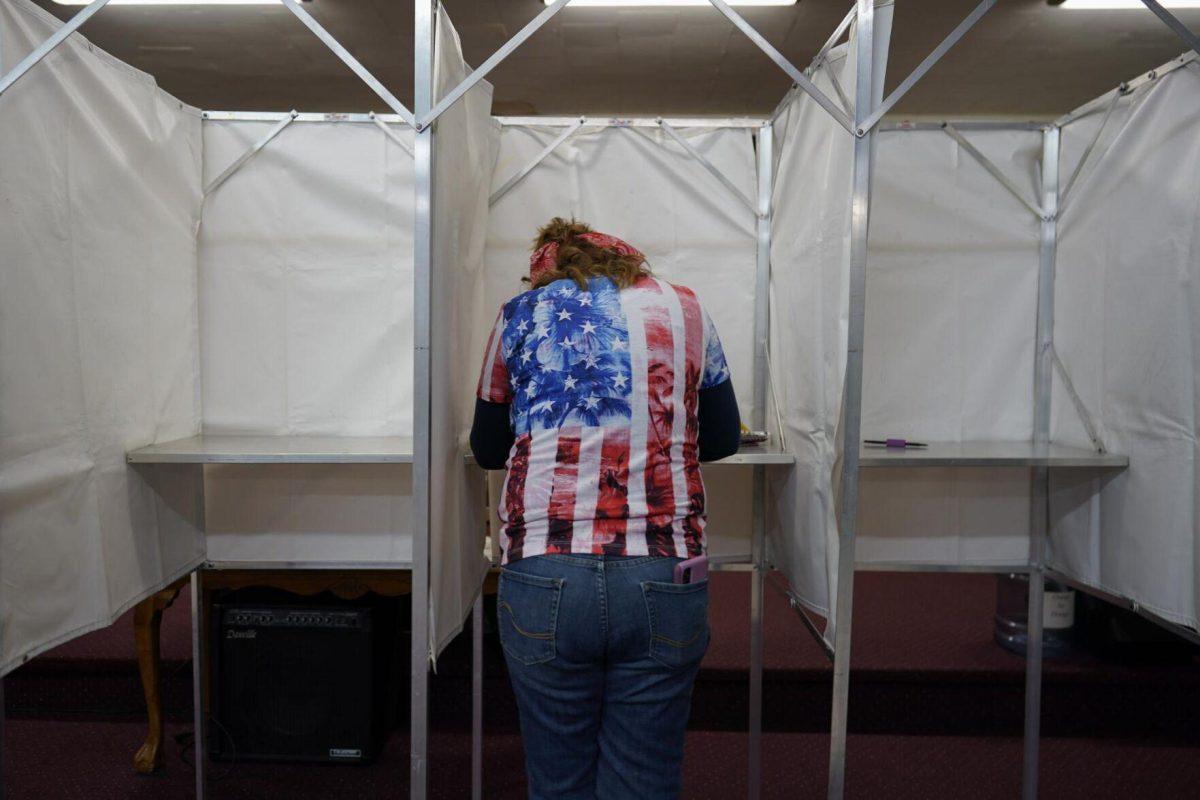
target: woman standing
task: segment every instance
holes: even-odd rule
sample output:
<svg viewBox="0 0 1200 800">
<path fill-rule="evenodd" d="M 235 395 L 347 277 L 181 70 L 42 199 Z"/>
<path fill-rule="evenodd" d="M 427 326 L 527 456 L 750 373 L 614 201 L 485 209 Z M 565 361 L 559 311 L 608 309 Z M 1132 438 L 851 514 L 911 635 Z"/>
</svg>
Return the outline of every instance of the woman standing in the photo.
<svg viewBox="0 0 1200 800">
<path fill-rule="evenodd" d="M 652 277 L 638 249 L 580 223 L 556 218 L 540 230 L 530 262 L 530 289 L 504 304 L 488 342 L 470 441 L 478 463 L 488 469 L 507 468 L 502 507 L 504 557 L 497 605 L 501 640 L 518 703 L 531 799 L 678 798 L 684 737 L 693 683 L 709 640 L 704 556 L 705 493 L 698 462 L 726 457 L 738 449 L 740 422 L 729 372 L 716 330 L 691 290 Z"/>
</svg>

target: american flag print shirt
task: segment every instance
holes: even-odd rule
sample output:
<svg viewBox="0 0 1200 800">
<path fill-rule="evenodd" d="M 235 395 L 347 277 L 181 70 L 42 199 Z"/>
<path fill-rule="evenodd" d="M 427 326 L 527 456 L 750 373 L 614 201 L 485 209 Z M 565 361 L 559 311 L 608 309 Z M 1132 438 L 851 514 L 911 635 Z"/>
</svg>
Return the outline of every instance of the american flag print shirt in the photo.
<svg viewBox="0 0 1200 800">
<path fill-rule="evenodd" d="M 478 389 L 480 400 L 510 404 L 510 419 L 516 438 L 508 456 L 500 513 L 503 524 L 504 563 L 548 552 L 693 557 L 705 552 L 705 492 L 698 459 L 698 391 L 727 381 L 731 375 L 714 325 L 690 289 L 646 277 L 622 291 L 608 278 L 593 277 L 584 292 L 571 280 L 559 280 L 517 296 L 502 307 L 488 341 Z"/>
</svg>

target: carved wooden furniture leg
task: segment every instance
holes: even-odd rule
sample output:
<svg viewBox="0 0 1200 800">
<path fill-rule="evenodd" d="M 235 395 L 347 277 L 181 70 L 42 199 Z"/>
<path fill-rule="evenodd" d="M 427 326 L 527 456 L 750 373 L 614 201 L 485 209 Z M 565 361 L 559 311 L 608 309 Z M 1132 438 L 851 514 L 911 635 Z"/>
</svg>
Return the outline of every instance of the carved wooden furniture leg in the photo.
<svg viewBox="0 0 1200 800">
<path fill-rule="evenodd" d="M 163 761 L 161 749 L 164 732 L 159 673 L 161 660 L 160 645 L 160 634 L 162 613 L 176 598 L 188 579 L 184 578 L 145 599 L 135 607 L 134 629 L 139 671 L 148 713 L 148 732 L 145 741 L 134 757 L 135 771 L 144 774 L 149 774 L 157 770 Z"/>
<path fill-rule="evenodd" d="M 342 598 L 353 599 L 370 592 L 385 596 L 397 596 L 411 593 L 411 575 L 407 570 L 205 570 L 201 572 L 202 592 L 201 622 L 203 630 L 207 630 L 205 616 L 211 592 L 218 589 L 235 589 L 256 586 L 274 587 L 302 595 L 311 595 L 329 591 Z M 162 763 L 161 749 L 164 731 L 160 689 L 160 632 L 162 613 L 176 598 L 189 579 L 185 577 L 135 606 L 135 635 L 139 667 L 148 714 L 149 729 L 145 741 L 133 759 L 136 771 L 143 774 L 153 773 Z M 203 665 L 203 694 L 206 711 L 210 700 L 208 663 Z"/>
</svg>

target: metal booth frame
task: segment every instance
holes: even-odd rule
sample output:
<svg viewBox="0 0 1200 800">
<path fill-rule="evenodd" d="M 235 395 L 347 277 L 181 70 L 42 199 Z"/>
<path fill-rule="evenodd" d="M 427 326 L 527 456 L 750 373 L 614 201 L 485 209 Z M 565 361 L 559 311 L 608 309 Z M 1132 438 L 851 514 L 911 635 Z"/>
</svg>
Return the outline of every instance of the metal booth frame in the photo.
<svg viewBox="0 0 1200 800">
<path fill-rule="evenodd" d="M 842 414 L 837 593 L 833 642 L 828 641 L 789 590 L 792 604 L 833 661 L 833 693 L 828 798 L 841 798 L 844 792 L 852 610 L 859 469 L 883 464 L 859 457 L 866 269 L 875 133 L 882 129 L 941 128 L 1038 217 L 1041 231 L 1035 370 L 1035 424 L 1032 445 L 1017 456 L 955 452 L 924 460 L 883 459 L 888 466 L 975 466 L 1000 463 L 1032 467 L 1032 495 L 1029 563 L 1006 565 L 863 564 L 864 569 L 1027 572 L 1030 576 L 1029 639 L 1026 686 L 1023 798 L 1036 798 L 1041 677 L 1042 585 L 1046 574 L 1133 610 L 1178 634 L 1200 642 L 1200 635 L 1129 602 L 1050 571 L 1044 562 L 1049 468 L 1063 466 L 1119 467 L 1128 460 L 1107 454 L 1053 347 L 1053 287 L 1058 219 L 1117 102 L 1133 87 L 1196 60 L 1200 39 L 1154 0 L 1141 0 L 1194 51 L 1111 92 L 1048 125 L 1023 126 L 1000 123 L 954 123 L 883 124 L 882 118 L 998 0 L 983 0 L 878 106 L 873 102 L 874 0 L 857 0 L 805 71 L 797 68 L 723 0 L 708 1 L 793 79 L 793 86 L 769 119 L 605 119 L 599 124 L 618 127 L 659 127 L 736 195 L 756 217 L 756 264 L 752 422 L 765 428 L 770 376 L 768 341 L 774 123 L 795 91 L 803 91 L 854 138 L 851 182 L 849 327 Z M 203 112 L 208 119 L 271 120 L 277 124 L 203 189 L 205 195 L 214 191 L 293 122 L 370 122 L 413 155 L 415 192 L 414 233 L 414 432 L 409 453 L 399 447 L 358 456 L 376 462 L 413 463 L 414 524 L 412 565 L 412 593 L 410 797 L 419 800 L 428 794 L 429 564 L 431 513 L 431 318 L 435 120 L 571 1 L 555 0 L 439 101 L 433 94 L 436 0 L 414 0 L 414 108 L 410 111 L 295 0 L 279 0 L 380 98 L 391 114 L 332 114 Z M 749 569 L 752 573 L 748 797 L 759 798 L 761 788 L 762 604 L 769 565 L 765 548 L 765 470 L 768 465 L 788 463 L 782 458 L 734 458 L 729 461 L 753 466 L 753 525 L 750 554 L 714 565 L 726 569 Z M 961 132 L 1016 127 L 1043 131 L 1043 177 L 1041 198 L 1026 198 Z M 756 138 L 757 191 L 754 199 L 746 196 L 676 132 L 675 127 L 752 127 Z M 1096 447 L 1095 459 L 1079 449 L 1067 454 L 1049 442 L 1050 381 L 1057 372 Z M 820 90 L 811 79 L 852 24 L 857 23 L 858 48 L 853 102 L 831 74 L 835 100 Z M 1106 117 L 1073 174 L 1059 189 L 1059 129 L 1070 121 L 1103 110 Z M 482 797 L 482 602 L 476 598 L 473 616 L 473 798 Z M 0 79 L 1 95 L 110 1 L 93 0 Z M 592 121 L 585 118 L 500 118 L 502 124 L 562 125 L 563 133 L 493 193 L 490 202 L 497 201 L 565 141 Z M 196 738 L 196 797 L 204 798 L 204 745 L 199 656 L 193 667 Z M 198 570 L 191 578 L 194 653 L 203 652 L 199 616 L 200 586 Z M 307 462 L 346 463 L 357 456 L 341 452 L 303 455 Z M 168 453 L 161 460 L 190 463 L 237 460 L 238 456 L 187 461 L 188 454 Z M 393 131 L 397 123 L 414 129 L 412 150 Z M 296 460 L 294 453 L 256 457 L 239 463 Z M 154 464 L 154 458 L 131 453 L 130 460 Z M 4 792 L 0 763 L 0 800 Z M 306 565 L 337 568 L 344 564 Z"/>
</svg>

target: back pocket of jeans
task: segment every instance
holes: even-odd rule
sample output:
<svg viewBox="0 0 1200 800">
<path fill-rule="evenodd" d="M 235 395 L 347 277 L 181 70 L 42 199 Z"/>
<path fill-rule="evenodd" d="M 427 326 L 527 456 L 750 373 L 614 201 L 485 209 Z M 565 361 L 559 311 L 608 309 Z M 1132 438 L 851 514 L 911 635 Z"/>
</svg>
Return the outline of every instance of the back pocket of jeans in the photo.
<svg viewBox="0 0 1200 800">
<path fill-rule="evenodd" d="M 646 581 L 641 584 L 648 612 L 650 640 L 649 656 L 670 668 L 682 668 L 699 662 L 706 651 L 709 639 L 707 581 L 687 584 L 681 584 Z"/>
<path fill-rule="evenodd" d="M 502 568 L 497 600 L 499 633 L 502 646 L 508 656 L 526 665 L 548 662 L 556 656 L 555 640 L 558 608 L 563 580 L 527 574 Z"/>
</svg>

